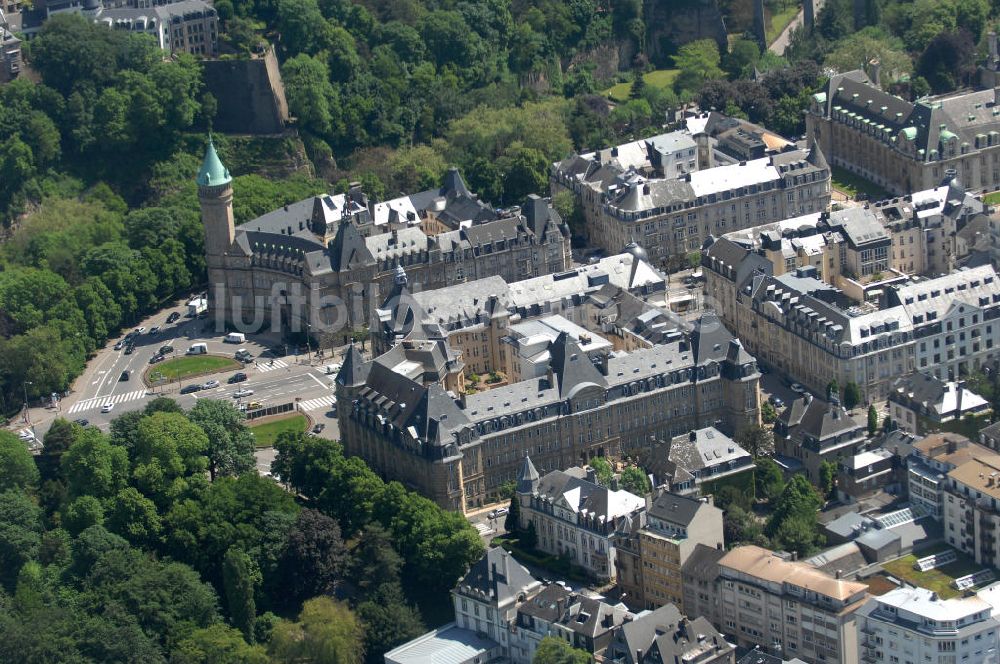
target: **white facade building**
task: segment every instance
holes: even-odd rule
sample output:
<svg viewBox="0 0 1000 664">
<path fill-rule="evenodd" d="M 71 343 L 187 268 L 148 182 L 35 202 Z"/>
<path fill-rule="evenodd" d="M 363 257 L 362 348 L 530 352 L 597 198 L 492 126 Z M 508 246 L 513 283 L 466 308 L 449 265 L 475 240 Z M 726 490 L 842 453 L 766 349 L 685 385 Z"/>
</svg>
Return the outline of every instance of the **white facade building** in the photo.
<svg viewBox="0 0 1000 664">
<path fill-rule="evenodd" d="M 857 635 L 859 647 L 859 661 L 865 664 L 954 664 L 997 662 L 997 634 L 1000 623 L 992 617 L 993 605 L 977 596 L 965 597 L 942 600 L 932 591 L 922 588 L 899 588 L 871 599 L 856 612 Z"/>
</svg>

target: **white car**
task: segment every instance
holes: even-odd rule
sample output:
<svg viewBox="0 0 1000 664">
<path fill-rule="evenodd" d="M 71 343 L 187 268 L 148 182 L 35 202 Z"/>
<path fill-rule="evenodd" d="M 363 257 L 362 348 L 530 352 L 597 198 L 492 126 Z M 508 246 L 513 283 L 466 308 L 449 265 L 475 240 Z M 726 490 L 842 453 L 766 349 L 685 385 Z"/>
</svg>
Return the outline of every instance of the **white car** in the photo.
<svg viewBox="0 0 1000 664">
<path fill-rule="evenodd" d="M 233 393 L 233 398 L 242 398 L 250 396 L 254 394 L 254 390 L 243 388 L 245 389 L 240 389 Z"/>
<path fill-rule="evenodd" d="M 19 433 L 19 439 L 23 441 L 32 441 L 35 439 L 35 435 L 29 430 L 26 430 Z"/>
<path fill-rule="evenodd" d="M 141 334 L 145 332 L 146 330 L 145 326 L 140 326 L 135 329 L 136 334 Z"/>
<path fill-rule="evenodd" d="M 102 413 L 110 413 L 113 409 L 115 404 L 111 403 L 107 403 L 105 404 L 104 404 L 101 410 Z"/>
<path fill-rule="evenodd" d="M 791 390 L 799 394 L 805 394 L 807 390 L 805 387 L 798 383 L 793 383 L 790 387 Z"/>
<path fill-rule="evenodd" d="M 201 385 L 204 390 L 217 388 L 221 385 L 218 380 L 210 380 Z"/>
</svg>

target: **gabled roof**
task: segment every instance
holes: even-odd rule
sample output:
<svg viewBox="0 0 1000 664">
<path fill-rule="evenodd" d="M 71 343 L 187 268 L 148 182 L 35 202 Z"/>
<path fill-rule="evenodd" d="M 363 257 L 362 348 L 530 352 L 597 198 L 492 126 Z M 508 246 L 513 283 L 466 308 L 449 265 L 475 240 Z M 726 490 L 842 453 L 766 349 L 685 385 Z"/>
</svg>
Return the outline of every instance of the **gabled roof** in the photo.
<svg viewBox="0 0 1000 664">
<path fill-rule="evenodd" d="M 524 494 L 529 494 L 533 493 L 540 476 L 535 468 L 528 455 L 525 455 L 518 477 L 516 492 Z"/>
<path fill-rule="evenodd" d="M 331 268 L 335 271 L 351 270 L 370 265 L 374 263 L 374 259 L 366 244 L 365 239 L 351 222 L 343 220 L 340 225 L 337 233 L 329 244 L 328 251 L 331 263 Z"/>
<path fill-rule="evenodd" d="M 563 331 L 549 347 L 551 358 L 550 365 L 558 383 L 559 395 L 561 399 L 571 398 L 579 389 L 586 385 L 607 386 L 607 382 L 604 377 L 570 334 Z"/>
<path fill-rule="evenodd" d="M 857 423 L 844 408 L 807 395 L 792 402 L 780 415 L 778 419 L 787 426 L 789 438 L 801 441 L 803 436 L 808 434 L 820 441 L 826 440 L 851 431 L 861 432 L 864 427 Z"/>
<path fill-rule="evenodd" d="M 341 368 L 336 377 L 336 382 L 341 385 L 350 386 L 356 386 L 364 384 L 371 366 L 365 363 L 361 354 L 352 341 L 344 356 Z"/>
<path fill-rule="evenodd" d="M 488 550 L 484 556 L 480 558 L 458 582 L 457 589 L 458 593 L 490 600 L 499 605 L 531 593 L 541 587 L 541 583 L 507 551 L 500 547 L 495 547 Z"/>
</svg>

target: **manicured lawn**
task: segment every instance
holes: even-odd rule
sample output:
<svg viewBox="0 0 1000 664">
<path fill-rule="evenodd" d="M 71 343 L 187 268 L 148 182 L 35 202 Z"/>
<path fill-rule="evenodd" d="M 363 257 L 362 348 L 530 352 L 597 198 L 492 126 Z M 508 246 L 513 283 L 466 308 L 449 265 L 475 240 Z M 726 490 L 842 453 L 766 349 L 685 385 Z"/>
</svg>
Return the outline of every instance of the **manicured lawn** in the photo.
<svg viewBox="0 0 1000 664">
<path fill-rule="evenodd" d="M 953 588 L 950 584 L 954 579 L 983 569 L 983 565 L 978 565 L 969 557 L 959 553 L 959 558 L 954 562 L 939 568 L 925 572 L 919 572 L 913 567 L 918 557 L 914 555 L 909 555 L 892 562 L 887 563 L 882 567 L 891 575 L 915 585 L 935 591 L 943 599 L 960 596 L 961 592 Z M 936 548 L 925 552 L 921 556 L 940 552 Z"/>
<path fill-rule="evenodd" d="M 213 373 L 222 371 L 239 369 L 243 366 L 233 359 L 210 355 L 197 355 L 173 358 L 156 365 L 152 365 L 148 370 L 148 375 L 151 376 L 158 372 L 166 379 L 170 381 L 186 378 L 192 376 Z"/>
<path fill-rule="evenodd" d="M 986 195 L 983 200 L 985 204 L 990 205 L 996 205 L 1000 204 L 1000 191 L 996 191 Z"/>
<path fill-rule="evenodd" d="M 852 198 L 856 197 L 859 193 L 864 193 L 868 195 L 870 200 L 880 200 L 890 197 L 887 192 L 873 183 L 840 167 L 835 166 L 831 166 L 831 176 L 832 180 L 831 184 L 833 188 L 844 193 Z"/>
<path fill-rule="evenodd" d="M 657 70 L 644 74 L 643 78 L 648 85 L 659 88 L 665 88 L 671 86 L 679 74 L 679 70 L 673 69 L 666 69 L 664 70 Z M 632 83 L 630 82 L 625 82 L 616 85 L 604 92 L 606 96 L 615 101 L 622 102 L 628 101 Z"/>
<path fill-rule="evenodd" d="M 800 8 L 799 3 L 795 3 L 782 10 L 769 16 L 765 28 L 765 38 L 768 45 L 772 44 L 796 16 Z"/>
<path fill-rule="evenodd" d="M 249 425 L 254 435 L 256 447 L 272 447 L 280 434 L 286 431 L 300 432 L 305 430 L 309 423 L 308 419 L 300 413 L 294 413 L 256 425 Z"/>
</svg>

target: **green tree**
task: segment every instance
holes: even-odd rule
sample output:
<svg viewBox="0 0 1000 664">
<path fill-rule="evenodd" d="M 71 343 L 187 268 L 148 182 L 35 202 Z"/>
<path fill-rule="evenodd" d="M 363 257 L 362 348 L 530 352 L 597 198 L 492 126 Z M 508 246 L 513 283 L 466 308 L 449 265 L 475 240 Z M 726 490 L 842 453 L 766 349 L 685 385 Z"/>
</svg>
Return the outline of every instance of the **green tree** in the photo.
<svg viewBox="0 0 1000 664">
<path fill-rule="evenodd" d="M 362 623 L 347 605 L 326 597 L 319 597 L 305 602 L 296 622 L 283 621 L 275 626 L 268 651 L 277 662 L 330 662 L 338 664 L 359 664 L 363 661 L 364 649 L 363 645 L 364 631 Z"/>
<path fill-rule="evenodd" d="M 104 509 L 100 500 L 93 496 L 84 495 L 76 498 L 66 506 L 61 515 L 61 522 L 64 528 L 72 534 L 77 535 L 91 526 L 104 524 Z"/>
<path fill-rule="evenodd" d="M 761 420 L 765 425 L 772 424 L 777 420 L 778 414 L 773 405 L 768 401 L 764 401 L 761 405 Z"/>
<path fill-rule="evenodd" d="M 72 497 L 89 495 L 103 500 L 114 496 L 127 484 L 129 467 L 127 454 L 124 449 L 112 445 L 101 431 L 94 427 L 87 427 L 79 433 L 78 438 L 61 457 L 62 474 L 67 483 L 68 493 Z"/>
<path fill-rule="evenodd" d="M 218 476 L 238 475 L 255 469 L 254 438 L 252 433 L 245 423 L 245 415 L 230 403 L 212 399 L 201 399 L 189 413 L 188 418 L 203 430 L 208 438 L 209 444 L 207 452 L 209 474 L 213 482 Z"/>
<path fill-rule="evenodd" d="M 346 563 L 346 550 L 337 521 L 315 510 L 305 509 L 300 512 L 287 537 L 277 573 L 278 582 L 283 589 L 289 605 L 296 606 L 308 598 L 332 593 L 342 576 Z"/>
<path fill-rule="evenodd" d="M 650 492 L 651 487 L 648 476 L 643 469 L 637 466 L 629 466 L 622 471 L 620 478 L 621 487 L 625 490 L 639 496 L 643 496 Z"/>
<path fill-rule="evenodd" d="M 766 529 L 767 534 L 773 537 L 778 533 L 784 522 L 797 519 L 803 522 L 810 522 L 815 527 L 817 510 L 822 506 L 822 499 L 807 478 L 801 474 L 795 474 L 785 486 L 781 494 L 774 503 L 774 509 L 768 521 Z"/>
<path fill-rule="evenodd" d="M 42 530 L 41 511 L 26 494 L 18 490 L 8 490 L 0 493 L 0 581 L 7 590 L 12 590 L 22 565 L 35 557 L 40 547 Z"/>
<path fill-rule="evenodd" d="M 531 664 L 589 664 L 593 661 L 593 657 L 587 651 L 574 648 L 560 638 L 553 636 L 547 636 L 540 642 Z"/>
<path fill-rule="evenodd" d="M 720 67 L 721 59 L 716 41 L 710 39 L 702 39 L 687 43 L 679 49 L 677 54 L 674 58 L 674 66 L 681 71 L 674 83 L 679 95 L 692 95 L 698 91 L 703 83 L 709 80 L 724 78 L 724 73 Z"/>
<path fill-rule="evenodd" d="M 595 471 L 597 483 L 605 487 L 610 487 L 614 478 L 614 474 L 610 464 L 604 457 L 593 457 L 588 461 L 589 466 Z"/>
<path fill-rule="evenodd" d="M 825 55 L 824 64 L 842 71 L 848 71 L 863 66 L 866 70 L 873 61 L 880 63 L 880 84 L 886 86 L 902 77 L 912 73 L 913 64 L 901 40 L 888 34 L 879 27 L 870 26 L 848 36 L 836 43 L 835 48 Z"/>
<path fill-rule="evenodd" d="M 254 643 L 254 627 L 256 616 L 255 591 L 262 583 L 262 577 L 259 569 L 246 553 L 237 547 L 230 547 L 225 556 L 223 563 L 223 572 L 224 594 L 229 614 L 235 627 L 241 631 L 247 642 Z"/>
<path fill-rule="evenodd" d="M 36 489 L 39 481 L 39 472 L 34 459 L 24 443 L 11 433 L 7 431 L 0 431 L 0 491 L 5 491 L 9 489 L 30 490 Z"/>
<path fill-rule="evenodd" d="M 207 627 L 195 630 L 178 642 L 171 654 L 170 664 L 267 664 L 271 661 L 263 647 L 249 645 L 242 637 L 239 631 L 220 623 L 216 623 Z"/>
<path fill-rule="evenodd" d="M 171 496 L 178 494 L 187 485 L 184 478 L 207 470 L 208 460 L 205 455 L 209 448 L 209 440 L 204 431 L 182 414 L 159 412 L 139 419 L 133 451 L 133 473 L 137 486 L 148 495 L 165 504 Z"/>
<path fill-rule="evenodd" d="M 162 522 L 154 502 L 144 496 L 134 487 L 128 487 L 121 491 L 110 501 L 107 516 L 107 525 L 110 530 L 121 535 L 137 546 L 144 547 L 151 547 L 156 545 L 162 528 Z"/>
<path fill-rule="evenodd" d="M 740 430 L 735 438 L 735 442 L 748 452 L 755 458 L 771 456 L 774 452 L 774 441 L 773 432 L 758 425 L 751 425 Z"/>
<path fill-rule="evenodd" d="M 510 501 L 508 511 L 504 521 L 504 529 L 510 533 L 515 533 L 519 530 L 520 518 L 520 504 L 519 497 L 515 492 Z"/>
<path fill-rule="evenodd" d="M 424 633 L 425 629 L 418 610 L 406 603 L 400 584 L 396 583 L 384 583 L 364 601 L 357 605 L 357 615 L 364 623 L 364 639 L 365 661 L 369 664 L 378 664 L 383 661 L 385 652 Z"/>
<path fill-rule="evenodd" d="M 860 388 L 855 382 L 851 381 L 845 385 L 842 397 L 844 407 L 851 410 L 861 403 L 862 400 L 862 396 Z"/>
<path fill-rule="evenodd" d="M 870 436 L 874 436 L 877 433 L 879 420 L 877 411 L 874 404 L 869 406 L 867 417 L 868 432 Z"/>
<path fill-rule="evenodd" d="M 744 543 L 769 547 L 770 543 L 768 539 L 764 534 L 764 528 L 752 513 L 736 505 L 731 505 L 724 513 L 723 525 L 724 539 L 728 544 L 733 545 Z"/>
<path fill-rule="evenodd" d="M 801 557 L 806 557 L 815 553 L 823 538 L 817 534 L 815 517 L 798 516 L 782 521 L 772 536 L 773 545 L 788 551 L 794 551 Z"/>
<path fill-rule="evenodd" d="M 769 458 L 760 458 L 755 460 L 756 466 L 755 475 L 756 495 L 766 501 L 771 502 L 781 494 L 784 488 L 784 477 L 781 469 L 776 462 Z"/>
<path fill-rule="evenodd" d="M 754 68 L 761 56 L 760 48 L 755 40 L 747 39 L 739 39 L 734 42 L 726 59 L 726 68 L 732 78 L 748 78 L 753 72 Z"/>
<path fill-rule="evenodd" d="M 824 496 L 828 497 L 832 496 L 835 486 L 835 482 L 837 469 L 835 464 L 828 460 L 824 460 L 819 467 L 819 484 L 820 490 Z"/>
<path fill-rule="evenodd" d="M 528 522 L 527 528 L 521 533 L 520 540 L 520 544 L 529 551 L 533 551 L 537 545 L 537 531 L 534 520 Z"/>
</svg>

